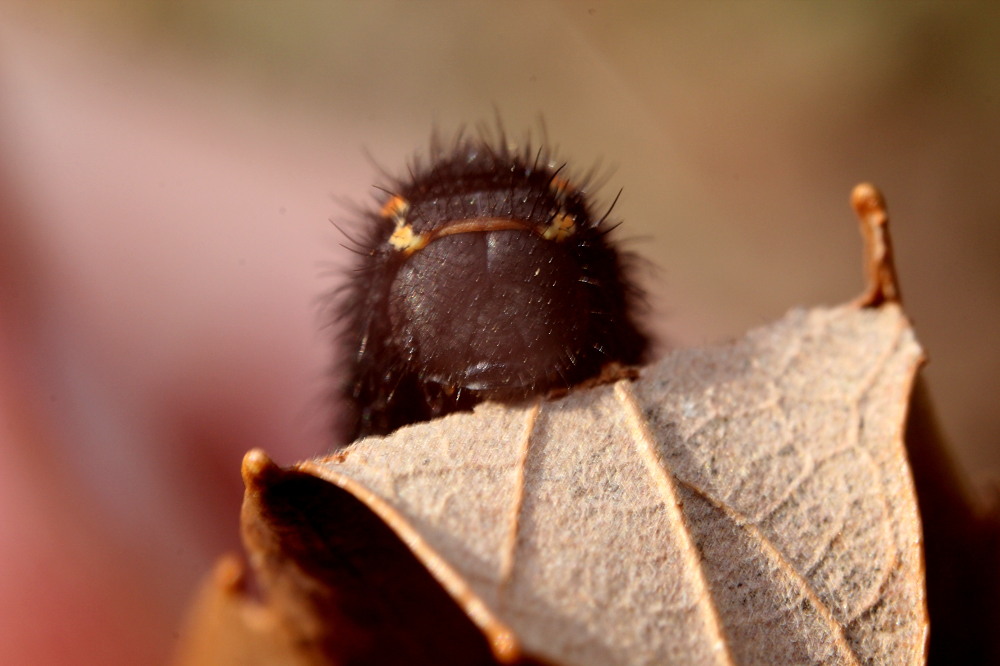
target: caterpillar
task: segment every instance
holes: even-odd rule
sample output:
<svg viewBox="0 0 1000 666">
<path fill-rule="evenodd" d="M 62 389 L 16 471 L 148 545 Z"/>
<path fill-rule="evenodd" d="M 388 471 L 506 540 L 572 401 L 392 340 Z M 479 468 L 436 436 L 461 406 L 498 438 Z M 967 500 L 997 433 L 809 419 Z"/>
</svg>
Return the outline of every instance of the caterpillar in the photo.
<svg viewBox="0 0 1000 666">
<path fill-rule="evenodd" d="M 651 341 L 638 324 L 636 310 L 642 295 L 630 278 L 629 257 L 618 250 L 609 235 L 617 225 L 608 221 L 613 205 L 598 219 L 586 194 L 587 178 L 576 184 L 547 148 L 509 146 L 501 130 L 499 138 L 459 135 L 448 145 L 435 133 L 427 158 L 412 160 L 406 177 L 393 179 L 379 188 L 378 206 L 361 214 L 359 233 L 352 242 L 358 261 L 337 299 L 345 331 L 340 339 L 348 366 L 341 393 L 352 410 L 341 438 L 345 443 L 366 436 L 387 434 L 403 426 L 466 410 L 485 400 L 519 402 L 535 396 L 561 393 L 606 374 L 610 369 L 634 366 L 647 360 Z"/>
</svg>

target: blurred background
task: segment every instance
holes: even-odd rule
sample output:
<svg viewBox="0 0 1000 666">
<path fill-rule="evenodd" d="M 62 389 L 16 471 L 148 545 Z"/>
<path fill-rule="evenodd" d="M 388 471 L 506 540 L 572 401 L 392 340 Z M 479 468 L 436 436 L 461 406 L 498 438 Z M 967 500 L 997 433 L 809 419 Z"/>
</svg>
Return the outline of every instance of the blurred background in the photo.
<svg viewBox="0 0 1000 666">
<path fill-rule="evenodd" d="M 397 174 L 437 126 L 445 135 L 501 117 L 511 138 L 542 133 L 579 175 L 598 163 L 609 176 L 599 196 L 606 201 L 625 188 L 614 213 L 625 221 L 618 235 L 646 260 L 642 274 L 663 348 L 719 343 L 779 317 L 791 307 L 846 303 L 862 290 L 861 239 L 847 199 L 853 184 L 870 179 L 888 198 L 904 302 L 931 360 L 925 372 L 957 461 L 979 485 L 991 483 L 1000 469 L 996 336 L 1000 283 L 1000 6 L 994 3 L 811 3 L 407 2 L 36 1 L 0 0 L 0 443 L 0 662 L 7 664 L 163 664 L 178 641 L 181 615 L 197 583 L 220 553 L 238 548 L 239 464 L 245 450 L 261 446 L 283 465 L 327 449 L 333 332 L 323 326 L 322 296 L 336 287 L 350 257 L 331 221 L 350 220 L 351 206 L 371 202 L 380 167 Z"/>
</svg>

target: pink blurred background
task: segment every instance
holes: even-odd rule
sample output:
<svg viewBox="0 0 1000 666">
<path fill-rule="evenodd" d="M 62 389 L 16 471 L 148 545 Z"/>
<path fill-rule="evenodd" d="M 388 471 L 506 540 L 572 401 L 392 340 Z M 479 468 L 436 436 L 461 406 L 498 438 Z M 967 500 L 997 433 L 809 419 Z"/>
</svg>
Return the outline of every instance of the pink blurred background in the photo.
<svg viewBox="0 0 1000 666">
<path fill-rule="evenodd" d="M 1000 419 L 995 412 L 1000 261 L 1000 12 L 995 4 L 685 3 L 654 5 L 561 2 L 477 4 L 427 3 L 37 2 L 0 0 L 0 434 L 6 459 L 0 471 L 0 664 L 140 664 L 165 662 L 177 642 L 183 608 L 215 557 L 238 546 L 239 462 L 247 448 L 262 447 L 284 465 L 326 450 L 332 333 L 322 326 L 321 296 L 335 287 L 348 255 L 330 221 L 349 217 L 349 204 L 370 202 L 378 165 L 397 172 L 437 126 L 445 132 L 500 116 L 512 137 L 545 126 L 560 155 L 582 172 L 598 161 L 613 169 L 603 196 L 625 187 L 615 213 L 627 221 L 620 234 L 655 267 L 644 271 L 657 331 L 675 347 L 721 341 L 781 316 L 791 306 L 841 303 L 861 292 L 860 240 L 847 198 L 853 184 L 875 181 L 888 196 L 905 303 L 932 360 L 926 374 L 962 469 L 984 482 L 1000 471 Z"/>
</svg>

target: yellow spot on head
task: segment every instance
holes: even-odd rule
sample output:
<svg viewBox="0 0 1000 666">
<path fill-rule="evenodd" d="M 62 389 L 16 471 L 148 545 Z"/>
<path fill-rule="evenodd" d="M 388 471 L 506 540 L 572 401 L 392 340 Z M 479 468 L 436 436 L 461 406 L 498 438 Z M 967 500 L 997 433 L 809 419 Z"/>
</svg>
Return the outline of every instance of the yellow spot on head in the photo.
<svg viewBox="0 0 1000 666">
<path fill-rule="evenodd" d="M 567 196 L 576 192 L 576 188 L 567 180 L 557 175 L 558 176 L 553 177 L 550 184 L 550 191 L 557 197 L 562 197 Z"/>
<path fill-rule="evenodd" d="M 408 255 L 421 249 L 426 246 L 429 241 L 426 235 L 414 234 L 412 226 L 405 224 L 399 224 L 403 221 L 398 219 L 396 228 L 389 239 L 389 243 L 398 250 L 403 252 Z"/>
<path fill-rule="evenodd" d="M 548 240 L 562 241 L 574 233 L 575 229 L 575 217 L 562 211 L 553 218 L 550 224 L 543 230 L 542 237 Z"/>
<path fill-rule="evenodd" d="M 395 228 L 389 239 L 390 245 L 408 255 L 421 249 L 429 243 L 429 238 L 424 235 L 415 234 L 411 225 L 407 223 L 406 216 L 410 209 L 409 202 L 402 197 L 394 194 L 381 208 L 380 215 L 385 219 L 392 220 L 395 224 Z"/>
<path fill-rule="evenodd" d="M 405 223 L 405 219 L 410 207 L 408 202 L 403 198 L 395 194 L 383 205 L 380 211 L 381 217 L 396 221 L 397 225 L 401 222 Z"/>
</svg>

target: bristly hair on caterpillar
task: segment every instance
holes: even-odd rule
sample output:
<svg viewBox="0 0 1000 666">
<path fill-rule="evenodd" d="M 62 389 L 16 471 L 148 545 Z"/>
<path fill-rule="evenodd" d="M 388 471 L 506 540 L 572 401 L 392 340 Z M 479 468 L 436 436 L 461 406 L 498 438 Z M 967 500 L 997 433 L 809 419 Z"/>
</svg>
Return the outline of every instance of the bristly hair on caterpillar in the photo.
<svg viewBox="0 0 1000 666">
<path fill-rule="evenodd" d="M 647 361 L 651 342 L 637 323 L 636 308 L 642 296 L 629 277 L 629 262 L 609 238 L 611 210 L 597 218 L 584 190 L 588 181 L 575 182 L 545 147 L 510 147 L 501 131 L 496 139 L 483 130 L 476 136 L 459 135 L 448 145 L 435 132 L 427 159 L 414 158 L 407 175 L 382 185 L 377 209 L 363 213 L 352 242 L 359 261 L 335 301 L 344 329 L 341 342 L 348 367 L 341 394 L 352 411 L 341 444 L 370 435 L 385 435 L 403 426 L 468 409 L 485 400 L 520 402 L 535 396 L 558 394 L 619 369 Z"/>
</svg>

